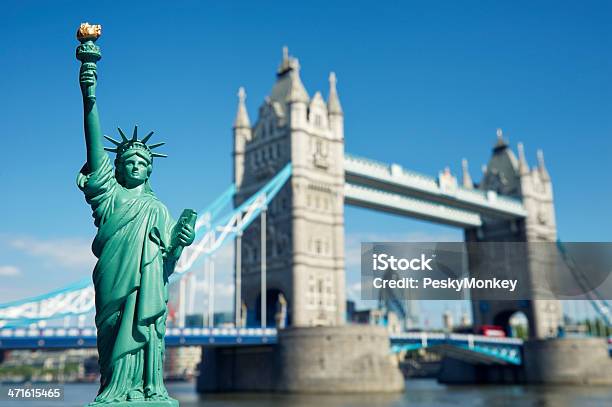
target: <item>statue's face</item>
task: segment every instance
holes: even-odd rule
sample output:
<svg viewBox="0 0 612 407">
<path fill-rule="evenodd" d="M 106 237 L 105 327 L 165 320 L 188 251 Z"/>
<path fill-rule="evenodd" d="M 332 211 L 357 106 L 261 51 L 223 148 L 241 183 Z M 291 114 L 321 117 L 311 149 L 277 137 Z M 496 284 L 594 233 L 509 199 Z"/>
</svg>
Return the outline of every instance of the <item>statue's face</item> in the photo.
<svg viewBox="0 0 612 407">
<path fill-rule="evenodd" d="M 123 178 L 124 187 L 129 188 L 134 188 L 144 183 L 149 177 L 152 167 L 149 162 L 138 154 L 134 154 L 121 160 L 121 167 Z"/>
</svg>

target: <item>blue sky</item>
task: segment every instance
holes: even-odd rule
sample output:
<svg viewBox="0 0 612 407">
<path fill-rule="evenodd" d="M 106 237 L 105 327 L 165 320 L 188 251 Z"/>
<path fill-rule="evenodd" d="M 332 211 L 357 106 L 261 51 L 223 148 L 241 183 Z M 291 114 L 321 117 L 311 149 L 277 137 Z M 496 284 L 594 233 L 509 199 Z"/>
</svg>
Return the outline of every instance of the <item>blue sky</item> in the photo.
<svg viewBox="0 0 612 407">
<path fill-rule="evenodd" d="M 74 56 L 76 27 L 83 21 L 103 24 L 102 59 L 99 65 L 98 98 L 104 132 L 115 136 L 117 126 L 129 129 L 137 123 L 143 131 L 156 130 L 155 141 L 165 141 L 169 159 L 156 161 L 152 181 L 154 189 L 176 217 L 184 207 L 203 208 L 231 182 L 231 129 L 238 86 L 246 86 L 251 121 L 272 86 L 283 44 L 301 61 L 303 82 L 311 95 L 318 89 L 326 95 L 328 72 L 337 72 L 339 93 L 345 111 L 346 151 L 432 175 L 448 165 L 457 175 L 462 157 L 469 159 L 473 178 L 480 179 L 480 166 L 488 160 L 498 126 L 513 145 L 522 140 L 531 165 L 535 163 L 535 150 L 542 147 L 554 184 L 559 236 L 566 241 L 610 241 L 612 237 L 610 162 L 612 155 L 612 3 L 605 1 L 524 1 L 502 2 L 479 1 L 391 2 L 374 5 L 370 2 L 199 2 L 193 1 L 169 2 L 10 2 L 0 5 L 0 116 L 3 157 L 0 161 L 0 275 L 0 303 L 49 290 L 91 274 L 91 263 L 88 247 L 95 233 L 90 212 L 73 180 L 85 157 L 82 129 L 82 109 L 77 78 L 79 65 Z M 347 241 L 414 239 L 459 240 L 462 231 L 347 207 L 346 214 Z M 355 268 L 348 270 L 349 284 L 357 280 Z"/>
</svg>

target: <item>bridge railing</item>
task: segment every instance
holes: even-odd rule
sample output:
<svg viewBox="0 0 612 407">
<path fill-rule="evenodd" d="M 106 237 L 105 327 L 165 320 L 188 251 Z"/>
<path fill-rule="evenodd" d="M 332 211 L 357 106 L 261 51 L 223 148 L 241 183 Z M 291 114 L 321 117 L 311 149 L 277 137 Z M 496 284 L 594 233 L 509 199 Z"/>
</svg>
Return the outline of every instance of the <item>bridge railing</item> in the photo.
<svg viewBox="0 0 612 407">
<path fill-rule="evenodd" d="M 93 348 L 97 347 L 96 338 L 96 330 L 92 328 L 59 328 L 29 329 L 17 328 L 0 330 L 0 350 L 33 349 L 48 349 Z M 267 345 L 277 343 L 277 330 L 272 328 L 172 328 L 166 331 L 165 341 L 166 347 L 187 346 L 236 346 Z"/>
<path fill-rule="evenodd" d="M 230 327 L 210 328 L 169 328 L 166 332 L 166 336 L 274 336 L 278 334 L 276 328 L 234 328 Z M 0 338 L 43 337 L 68 337 L 91 336 L 96 336 L 96 328 L 75 328 L 12 328 L 0 329 Z"/>
<path fill-rule="evenodd" d="M 446 341 L 469 342 L 510 345 L 522 346 L 524 342 L 521 338 L 501 337 L 495 337 L 472 334 L 462 334 L 433 332 L 406 332 L 391 335 L 390 338 L 392 342 L 397 342 L 409 340 L 431 340 L 438 341 L 442 340 Z"/>
</svg>

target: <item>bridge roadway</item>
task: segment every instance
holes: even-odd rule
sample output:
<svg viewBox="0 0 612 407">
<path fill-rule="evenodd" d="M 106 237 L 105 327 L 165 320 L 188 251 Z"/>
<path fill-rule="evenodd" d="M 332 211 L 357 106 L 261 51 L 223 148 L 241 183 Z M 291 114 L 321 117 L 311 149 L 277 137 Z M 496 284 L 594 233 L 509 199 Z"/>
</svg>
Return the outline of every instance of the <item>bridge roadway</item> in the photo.
<svg viewBox="0 0 612 407">
<path fill-rule="evenodd" d="M 514 338 L 494 338 L 477 335 L 449 334 L 430 332 L 409 332 L 390 336 L 392 352 L 396 353 L 424 348 L 433 348 L 437 351 L 477 363 L 515 364 L 519 366 L 522 362 L 522 340 Z M 96 331 L 92 328 L 51 328 L 35 329 L 15 328 L 0 330 L 0 350 L 37 349 L 96 348 Z M 277 340 L 277 331 L 273 328 L 182 328 L 169 328 L 166 334 L 165 340 L 168 347 L 187 346 L 246 346 L 275 344 Z"/>
<path fill-rule="evenodd" d="M 493 191 L 483 191 L 476 189 L 468 189 L 458 185 L 443 185 L 435 178 L 405 169 L 395 163 L 390 165 L 361 157 L 345 154 L 344 166 L 345 174 L 345 200 L 347 204 L 421 219 L 459 227 L 478 227 L 482 225 L 482 218 L 514 219 L 526 217 L 527 213 L 521 201 L 513 198 L 498 195 Z"/>
<path fill-rule="evenodd" d="M 522 365 L 522 356 L 523 340 L 518 338 L 492 337 L 470 334 L 451 334 L 435 332 L 408 332 L 392 335 L 390 337 L 392 353 L 428 348 L 435 352 L 472 363 L 489 364 Z"/>
</svg>

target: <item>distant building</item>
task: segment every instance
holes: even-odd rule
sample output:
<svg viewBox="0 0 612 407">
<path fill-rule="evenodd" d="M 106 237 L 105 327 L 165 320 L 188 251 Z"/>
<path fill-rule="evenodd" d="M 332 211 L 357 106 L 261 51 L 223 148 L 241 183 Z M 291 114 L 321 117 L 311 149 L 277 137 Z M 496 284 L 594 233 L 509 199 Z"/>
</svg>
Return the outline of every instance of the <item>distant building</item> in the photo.
<svg viewBox="0 0 612 407">
<path fill-rule="evenodd" d="M 444 330 L 448 332 L 452 332 L 453 328 L 453 322 L 452 313 L 447 310 L 443 313 L 442 317 Z"/>
<path fill-rule="evenodd" d="M 349 322 L 360 324 L 380 325 L 386 327 L 390 334 L 395 334 L 403 331 L 402 322 L 395 312 L 386 312 L 380 309 L 368 309 L 364 310 L 352 311 L 352 318 Z"/>
<path fill-rule="evenodd" d="M 193 377 L 197 371 L 197 364 L 201 361 L 202 350 L 200 346 L 185 346 L 183 347 L 179 347 L 167 348 L 164 363 L 164 376 L 170 379 L 181 379 L 179 380 L 189 379 Z"/>
</svg>

